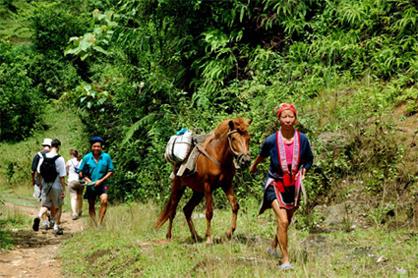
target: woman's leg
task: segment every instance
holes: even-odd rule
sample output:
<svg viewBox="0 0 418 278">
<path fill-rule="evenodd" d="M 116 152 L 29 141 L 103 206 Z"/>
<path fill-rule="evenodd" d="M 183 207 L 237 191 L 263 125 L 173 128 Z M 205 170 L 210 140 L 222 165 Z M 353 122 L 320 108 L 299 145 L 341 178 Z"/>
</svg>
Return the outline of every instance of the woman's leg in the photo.
<svg viewBox="0 0 418 278">
<path fill-rule="evenodd" d="M 272 202 L 272 207 L 274 212 L 275 212 L 277 220 L 277 236 L 276 236 L 279 244 L 282 255 L 282 263 L 289 263 L 288 246 L 288 227 L 291 219 L 291 215 L 290 214 L 290 219 L 286 209 L 280 208 L 280 206 L 277 200 L 277 199 Z"/>
<path fill-rule="evenodd" d="M 277 232 L 274 236 L 273 240 L 272 241 L 271 246 L 272 250 L 275 250 L 277 248 L 278 242 L 278 236 Z"/>
<path fill-rule="evenodd" d="M 72 191 L 70 191 L 71 206 L 72 214 L 73 217 L 78 215 L 77 212 L 77 193 Z"/>
<path fill-rule="evenodd" d="M 82 212 L 83 199 L 82 196 L 82 191 L 78 191 L 80 192 L 77 192 L 77 204 L 76 209 L 78 217 L 79 216 L 81 216 Z"/>
</svg>

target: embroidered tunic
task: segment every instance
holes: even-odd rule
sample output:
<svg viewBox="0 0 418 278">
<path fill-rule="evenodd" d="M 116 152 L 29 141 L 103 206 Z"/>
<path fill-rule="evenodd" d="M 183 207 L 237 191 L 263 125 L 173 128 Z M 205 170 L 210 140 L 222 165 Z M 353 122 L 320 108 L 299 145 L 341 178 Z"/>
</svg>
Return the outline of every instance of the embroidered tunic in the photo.
<svg viewBox="0 0 418 278">
<path fill-rule="evenodd" d="M 259 213 L 263 213 L 265 209 L 269 208 L 273 200 L 278 199 L 281 208 L 291 209 L 297 206 L 297 200 L 299 196 L 300 179 L 297 173 L 301 168 L 310 169 L 313 162 L 313 154 L 308 140 L 305 134 L 299 132 L 298 140 L 296 140 L 297 133 L 295 134 L 295 138 L 292 145 L 296 142 L 299 146 L 296 149 L 300 154 L 296 154 L 297 158 L 297 162 L 293 161 L 294 167 L 292 172 L 292 164 L 294 148 L 285 144 L 283 144 L 282 154 L 285 154 L 288 169 L 288 173 L 292 173 L 293 181 L 293 185 L 296 183 L 296 186 L 290 186 L 283 187 L 283 180 L 284 174 L 282 169 L 283 159 L 280 159 L 280 153 L 278 149 L 277 133 L 268 136 L 261 146 L 261 150 L 258 156 L 265 157 L 270 157 L 270 166 L 264 186 L 264 196 Z M 293 152 L 290 155 L 289 151 Z"/>
</svg>

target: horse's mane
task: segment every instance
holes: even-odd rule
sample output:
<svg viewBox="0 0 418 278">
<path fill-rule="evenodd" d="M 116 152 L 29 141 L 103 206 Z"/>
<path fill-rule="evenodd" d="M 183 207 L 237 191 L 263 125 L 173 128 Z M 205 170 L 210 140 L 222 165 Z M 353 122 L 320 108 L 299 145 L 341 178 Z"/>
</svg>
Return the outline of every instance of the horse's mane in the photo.
<svg viewBox="0 0 418 278">
<path fill-rule="evenodd" d="M 221 138 L 225 136 L 226 136 L 229 131 L 229 122 L 232 121 L 234 122 L 234 128 L 242 132 L 243 132 L 247 130 L 249 125 L 248 121 L 247 121 L 242 118 L 236 118 L 234 119 L 227 119 L 221 122 L 218 126 L 213 132 L 215 138 Z"/>
</svg>

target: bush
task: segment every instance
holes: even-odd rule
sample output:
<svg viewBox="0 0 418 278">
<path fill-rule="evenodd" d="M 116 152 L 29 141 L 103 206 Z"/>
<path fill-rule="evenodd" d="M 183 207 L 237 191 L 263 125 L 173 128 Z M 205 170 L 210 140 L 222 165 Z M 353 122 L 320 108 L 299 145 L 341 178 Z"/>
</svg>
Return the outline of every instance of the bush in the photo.
<svg viewBox="0 0 418 278">
<path fill-rule="evenodd" d="M 90 16 L 83 11 L 83 6 L 76 3 L 68 4 L 67 1 L 55 1 L 55 3 L 38 3 L 31 17 L 31 26 L 33 30 L 33 43 L 34 49 L 37 53 L 30 68 L 30 74 L 34 81 L 34 83 L 47 97 L 54 98 L 59 98 L 63 92 L 68 91 L 76 87 L 82 78 L 87 78 L 87 65 L 78 59 L 71 60 L 64 56 L 64 51 L 72 37 L 84 34 L 90 25 Z"/>
<path fill-rule="evenodd" d="M 62 55 L 71 37 L 84 34 L 90 24 L 88 22 L 89 16 L 85 16 L 80 11 L 76 10 L 77 5 L 67 5 L 65 0 L 63 3 L 39 3 L 31 18 L 32 27 L 34 31 L 33 41 L 36 50 L 42 53 L 56 52 Z"/>
<path fill-rule="evenodd" d="M 81 80 L 76 67 L 70 62 L 58 56 L 41 54 L 36 54 L 31 60 L 28 70 L 28 74 L 33 81 L 33 85 L 37 87 L 42 93 L 44 97 L 58 99 L 63 93 L 71 90 L 77 86 Z"/>
<path fill-rule="evenodd" d="M 19 140 L 29 135 L 36 124 L 39 120 L 42 113 L 42 101 L 38 90 L 32 86 L 32 80 L 29 78 L 22 56 L 26 56 L 28 53 L 18 48 L 13 48 L 5 44 L 0 42 L 0 130 L 0 140 Z"/>
</svg>

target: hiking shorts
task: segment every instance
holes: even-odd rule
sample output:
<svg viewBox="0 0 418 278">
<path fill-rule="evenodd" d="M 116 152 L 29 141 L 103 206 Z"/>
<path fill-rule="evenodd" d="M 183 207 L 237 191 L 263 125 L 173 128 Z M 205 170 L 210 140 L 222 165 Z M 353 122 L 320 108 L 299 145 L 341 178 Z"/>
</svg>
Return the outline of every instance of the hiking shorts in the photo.
<svg viewBox="0 0 418 278">
<path fill-rule="evenodd" d="M 62 193 L 62 189 L 60 188 L 52 187 L 48 189 L 44 184 L 42 191 L 41 198 L 41 206 L 49 208 L 51 208 L 52 205 L 56 208 L 60 208 L 63 204 L 63 198 L 61 198 Z"/>
<path fill-rule="evenodd" d="M 69 184 L 69 192 L 72 193 L 77 194 L 81 194 L 83 192 L 84 186 L 78 181 L 70 181 Z"/>
<path fill-rule="evenodd" d="M 99 197 L 103 194 L 107 194 L 108 188 L 108 186 L 103 184 L 96 187 L 90 186 L 86 186 L 86 191 L 84 195 L 84 199 L 88 199 L 89 200 L 94 199 L 94 200 L 98 197 Z"/>
</svg>

